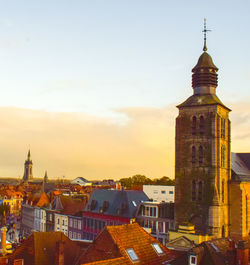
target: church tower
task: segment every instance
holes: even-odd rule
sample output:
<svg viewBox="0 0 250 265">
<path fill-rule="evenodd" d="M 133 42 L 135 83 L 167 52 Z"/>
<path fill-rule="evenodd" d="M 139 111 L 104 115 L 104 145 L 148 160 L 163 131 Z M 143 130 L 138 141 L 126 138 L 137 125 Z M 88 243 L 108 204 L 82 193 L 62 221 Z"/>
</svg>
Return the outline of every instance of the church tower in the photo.
<svg viewBox="0 0 250 265">
<path fill-rule="evenodd" d="M 27 159 L 24 164 L 24 171 L 23 180 L 24 182 L 28 182 L 29 180 L 33 179 L 32 167 L 33 165 L 31 158 L 30 151 L 29 149 Z"/>
<path fill-rule="evenodd" d="M 225 106 L 216 95 L 217 81 L 217 74 L 218 68 L 215 66 L 211 57 L 207 52 L 206 41 L 206 25 L 204 25 L 204 45 L 203 52 L 199 58 L 197 63 L 192 70 L 192 81 L 193 95 L 189 97 L 186 101 L 176 107 L 179 109 L 179 114 L 176 120 L 176 136 L 175 179 L 176 183 L 175 200 L 175 215 L 176 229 L 179 225 L 191 223 L 195 226 L 196 232 L 208 234 L 214 237 L 223 237 L 228 236 L 229 230 L 229 212 L 228 183 L 231 177 L 230 152 L 230 124 L 229 115 L 230 109 Z"/>
</svg>

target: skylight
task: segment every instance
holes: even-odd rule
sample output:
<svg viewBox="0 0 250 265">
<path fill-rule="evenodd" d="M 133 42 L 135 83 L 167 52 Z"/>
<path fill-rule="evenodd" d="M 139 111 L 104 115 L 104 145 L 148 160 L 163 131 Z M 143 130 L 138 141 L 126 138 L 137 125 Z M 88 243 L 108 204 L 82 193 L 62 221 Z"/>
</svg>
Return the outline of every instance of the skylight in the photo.
<svg viewBox="0 0 250 265">
<path fill-rule="evenodd" d="M 136 208 L 137 205 L 135 201 L 132 201 L 133 204 Z"/>
<path fill-rule="evenodd" d="M 161 248 L 158 243 L 153 243 L 152 245 L 155 250 L 157 253 L 158 255 L 159 253 L 159 255 L 164 253 L 162 249 Z"/>
<path fill-rule="evenodd" d="M 128 249 L 126 249 L 126 251 L 132 261 L 138 261 L 139 259 L 137 255 L 134 250 L 135 249 L 130 248 Z"/>
</svg>

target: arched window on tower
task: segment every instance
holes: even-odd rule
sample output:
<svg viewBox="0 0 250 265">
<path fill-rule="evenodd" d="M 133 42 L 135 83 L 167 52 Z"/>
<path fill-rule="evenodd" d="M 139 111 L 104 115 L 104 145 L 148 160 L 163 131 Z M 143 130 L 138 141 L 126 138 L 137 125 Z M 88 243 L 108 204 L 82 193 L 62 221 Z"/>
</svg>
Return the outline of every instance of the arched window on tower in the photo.
<svg viewBox="0 0 250 265">
<path fill-rule="evenodd" d="M 223 146 L 221 146 L 221 167 L 225 167 L 225 147 Z"/>
<path fill-rule="evenodd" d="M 225 138 L 225 119 L 221 119 L 221 138 Z"/>
<path fill-rule="evenodd" d="M 196 182 L 194 179 L 192 182 L 192 201 L 195 201 L 196 199 Z"/>
<path fill-rule="evenodd" d="M 200 116 L 200 121 L 199 126 L 200 134 L 204 134 L 205 130 L 205 121 L 203 116 Z"/>
<path fill-rule="evenodd" d="M 192 146 L 192 164 L 194 165 L 196 162 L 196 150 L 195 146 Z"/>
<path fill-rule="evenodd" d="M 201 145 L 199 148 L 199 164 L 201 165 L 203 162 L 203 148 Z"/>
<path fill-rule="evenodd" d="M 197 122 L 196 116 L 193 116 L 192 121 L 192 134 L 195 135 L 196 134 L 196 130 Z"/>
<path fill-rule="evenodd" d="M 199 181 L 198 186 L 198 200 L 201 201 L 202 201 L 203 193 L 203 185 L 202 181 Z"/>
<path fill-rule="evenodd" d="M 222 190 L 221 195 L 222 193 L 222 202 L 224 203 L 225 189 L 225 181 L 223 178 L 222 185 Z"/>
</svg>

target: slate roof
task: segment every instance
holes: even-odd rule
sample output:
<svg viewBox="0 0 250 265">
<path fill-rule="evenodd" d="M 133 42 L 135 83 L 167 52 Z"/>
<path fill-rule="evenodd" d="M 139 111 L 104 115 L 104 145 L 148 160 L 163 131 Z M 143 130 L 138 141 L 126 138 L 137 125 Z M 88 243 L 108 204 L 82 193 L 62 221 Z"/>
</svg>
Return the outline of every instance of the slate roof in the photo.
<svg viewBox="0 0 250 265">
<path fill-rule="evenodd" d="M 187 99 L 187 100 L 177 106 L 178 108 L 187 107 L 199 106 L 210 105 L 220 105 L 229 110 L 231 110 L 225 106 L 215 94 L 196 94 L 191 96 Z"/>
<path fill-rule="evenodd" d="M 103 214 L 118 216 L 130 218 L 135 218 L 137 209 L 142 201 L 148 201 L 149 199 L 146 194 L 142 191 L 128 190 L 115 190 L 95 189 L 92 193 L 88 202 L 85 208 L 85 211 L 90 211 L 96 213 L 105 213 Z M 104 205 L 106 201 L 106 206 Z"/>
<path fill-rule="evenodd" d="M 250 153 L 235 153 L 231 152 L 231 164 L 232 176 L 232 180 L 239 181 L 243 181 L 250 182 Z"/>
<path fill-rule="evenodd" d="M 177 253 L 172 251 L 168 249 L 153 237 L 149 234 L 141 227 L 136 223 L 132 224 L 123 225 L 115 226 L 107 226 L 99 235 L 94 241 L 93 243 L 86 251 L 82 256 L 77 264 L 135 264 L 146 265 L 163 264 L 163 262 L 170 261 L 177 257 Z M 131 248 L 134 250 L 139 259 L 138 261 L 134 262 L 131 261 L 126 251 L 126 250 Z M 153 243 L 157 243 L 160 247 L 162 249 L 163 253 L 159 255 L 155 250 L 152 245 Z"/>
<path fill-rule="evenodd" d="M 76 243 L 72 241 L 68 238 L 61 232 L 35 232 L 25 240 L 15 251 L 9 258 L 10 260 L 10 264 L 13 264 L 13 259 L 24 259 L 24 264 L 35 265 L 55 265 L 56 242 L 60 241 L 65 243 L 64 244 L 65 265 L 70 265 L 74 264 L 82 252 L 83 251 Z"/>
</svg>

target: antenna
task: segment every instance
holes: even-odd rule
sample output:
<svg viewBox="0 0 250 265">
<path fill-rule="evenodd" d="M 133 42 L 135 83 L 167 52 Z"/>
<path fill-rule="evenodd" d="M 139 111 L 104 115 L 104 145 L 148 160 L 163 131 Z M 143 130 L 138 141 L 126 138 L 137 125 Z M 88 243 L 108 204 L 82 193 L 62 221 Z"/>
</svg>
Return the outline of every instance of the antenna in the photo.
<svg viewBox="0 0 250 265">
<path fill-rule="evenodd" d="M 206 33 L 212 30 L 207 29 L 206 26 L 206 18 L 204 18 L 204 30 L 201 32 L 204 32 L 204 44 L 203 51 L 207 51 L 206 40 L 207 39 L 206 36 L 207 38 Z"/>
</svg>

